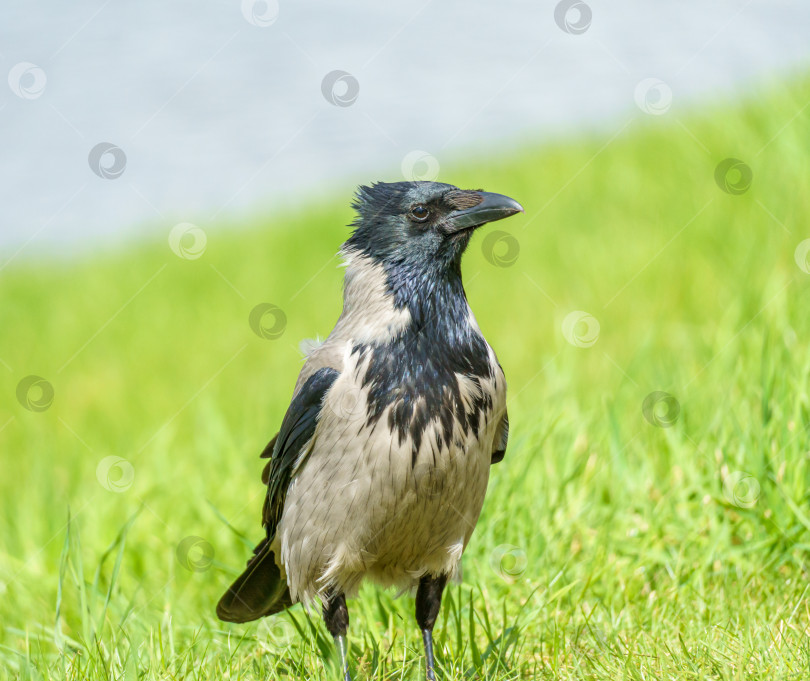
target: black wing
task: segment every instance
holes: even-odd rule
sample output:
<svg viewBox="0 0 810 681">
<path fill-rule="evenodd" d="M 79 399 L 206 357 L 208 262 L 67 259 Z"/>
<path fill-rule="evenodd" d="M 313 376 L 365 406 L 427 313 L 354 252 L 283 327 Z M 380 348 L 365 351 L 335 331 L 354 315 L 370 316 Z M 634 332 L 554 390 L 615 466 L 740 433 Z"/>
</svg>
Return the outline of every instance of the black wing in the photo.
<svg viewBox="0 0 810 681">
<path fill-rule="evenodd" d="M 293 399 L 283 419 L 280 431 L 265 448 L 262 457 L 270 459 L 263 472 L 262 480 L 269 486 L 263 509 L 263 522 L 267 531 L 267 537 L 272 540 L 282 513 L 287 492 L 295 466 L 302 449 L 314 435 L 324 396 L 340 373 L 333 368 L 322 368 L 312 375 L 305 383 Z"/>
<path fill-rule="evenodd" d="M 509 426 L 508 413 L 505 409 L 500 423 L 498 433 L 496 434 L 495 445 L 491 460 L 491 464 L 499 463 L 504 457 L 508 442 Z"/>
</svg>

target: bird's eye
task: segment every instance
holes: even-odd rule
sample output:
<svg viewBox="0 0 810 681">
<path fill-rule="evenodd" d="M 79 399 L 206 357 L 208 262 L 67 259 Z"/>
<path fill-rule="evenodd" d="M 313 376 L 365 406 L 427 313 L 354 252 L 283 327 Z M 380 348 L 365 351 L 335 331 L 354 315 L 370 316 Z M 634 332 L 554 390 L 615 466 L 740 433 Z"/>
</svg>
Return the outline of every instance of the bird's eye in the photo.
<svg viewBox="0 0 810 681">
<path fill-rule="evenodd" d="M 410 214 L 413 219 L 418 222 L 423 222 L 427 220 L 430 214 L 429 209 L 425 206 L 421 204 L 417 204 L 411 208 Z"/>
</svg>

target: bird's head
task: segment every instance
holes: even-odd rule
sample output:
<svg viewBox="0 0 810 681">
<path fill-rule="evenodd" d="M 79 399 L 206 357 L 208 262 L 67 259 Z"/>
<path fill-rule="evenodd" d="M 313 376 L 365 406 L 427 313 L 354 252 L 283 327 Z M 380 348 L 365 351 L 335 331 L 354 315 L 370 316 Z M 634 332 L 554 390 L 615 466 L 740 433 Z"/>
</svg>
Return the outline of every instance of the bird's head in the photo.
<svg viewBox="0 0 810 681">
<path fill-rule="evenodd" d="M 477 190 L 462 190 L 452 185 L 427 181 L 379 183 L 360 187 L 353 205 L 357 212 L 357 218 L 352 224 L 354 232 L 344 245 L 344 251 L 358 253 L 386 267 L 402 267 L 408 270 L 438 272 L 458 270 L 461 258 L 473 232 L 481 225 L 510 216 L 524 210 L 515 200 L 503 195 Z"/>
</svg>

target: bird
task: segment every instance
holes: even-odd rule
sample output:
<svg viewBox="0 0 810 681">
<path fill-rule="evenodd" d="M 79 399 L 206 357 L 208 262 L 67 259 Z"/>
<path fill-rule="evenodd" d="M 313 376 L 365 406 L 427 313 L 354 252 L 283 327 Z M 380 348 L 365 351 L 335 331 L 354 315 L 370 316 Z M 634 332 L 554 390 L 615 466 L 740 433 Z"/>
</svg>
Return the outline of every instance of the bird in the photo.
<svg viewBox="0 0 810 681">
<path fill-rule="evenodd" d="M 432 634 L 446 583 L 455 576 L 482 509 L 491 466 L 504 458 L 509 434 L 505 376 L 494 352 L 482 334 L 466 297 L 460 262 L 474 232 L 483 225 L 525 211 L 509 196 L 432 181 L 376 182 L 356 190 L 351 234 L 340 249 L 345 268 L 342 311 L 330 335 L 308 354 L 296 382 L 291 401 L 279 429 L 260 456 L 268 459 L 261 478 L 267 488 L 261 517 L 265 533 L 243 571 L 218 602 L 216 613 L 225 622 L 245 622 L 278 613 L 296 603 L 320 606 L 325 624 L 336 644 L 345 681 L 350 681 L 347 647 L 349 616 L 346 598 L 354 596 L 365 578 L 383 587 L 415 592 L 415 617 L 423 638 L 426 679 L 436 680 Z"/>
</svg>

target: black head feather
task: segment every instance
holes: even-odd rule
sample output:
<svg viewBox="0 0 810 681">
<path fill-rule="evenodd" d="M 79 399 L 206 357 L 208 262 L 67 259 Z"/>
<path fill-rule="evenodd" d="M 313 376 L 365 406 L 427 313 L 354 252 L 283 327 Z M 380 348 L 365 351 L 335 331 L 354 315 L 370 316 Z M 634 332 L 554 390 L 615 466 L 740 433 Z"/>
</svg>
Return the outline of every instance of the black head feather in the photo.
<svg viewBox="0 0 810 681">
<path fill-rule="evenodd" d="M 453 212 L 458 210 L 459 195 L 474 192 L 463 192 L 453 185 L 442 182 L 415 182 L 375 183 L 370 186 L 359 186 L 353 206 L 358 213 L 352 224 L 354 232 L 343 247 L 348 250 L 358 251 L 378 262 L 388 265 L 404 266 L 410 269 L 438 272 L 447 268 L 456 269 L 473 230 L 461 232 L 454 230 L 449 218 Z M 426 217 L 422 218 L 422 210 L 426 211 Z"/>
</svg>

